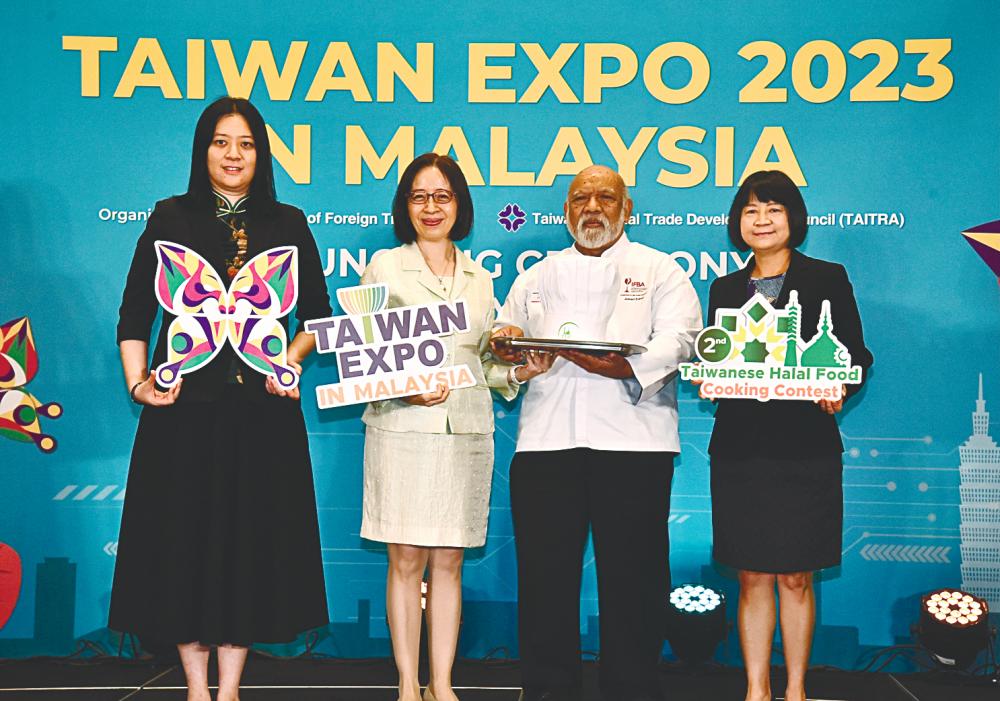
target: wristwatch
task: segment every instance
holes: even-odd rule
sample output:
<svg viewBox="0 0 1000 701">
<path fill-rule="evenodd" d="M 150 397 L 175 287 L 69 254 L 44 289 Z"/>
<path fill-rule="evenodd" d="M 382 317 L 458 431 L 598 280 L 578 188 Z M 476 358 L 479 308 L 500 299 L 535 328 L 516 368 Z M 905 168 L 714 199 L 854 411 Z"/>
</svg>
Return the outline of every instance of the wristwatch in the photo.
<svg viewBox="0 0 1000 701">
<path fill-rule="evenodd" d="M 525 365 L 517 365 L 511 367 L 508 371 L 508 381 L 512 384 L 519 386 L 525 384 L 526 381 L 522 381 L 517 378 L 516 373 L 516 369 L 525 367 Z"/>
</svg>

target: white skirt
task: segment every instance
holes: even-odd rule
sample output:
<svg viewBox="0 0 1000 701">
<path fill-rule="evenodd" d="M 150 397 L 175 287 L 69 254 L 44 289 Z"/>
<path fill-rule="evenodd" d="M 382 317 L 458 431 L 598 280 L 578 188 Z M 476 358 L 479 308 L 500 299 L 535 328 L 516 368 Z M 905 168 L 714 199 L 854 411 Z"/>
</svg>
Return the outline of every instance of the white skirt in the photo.
<svg viewBox="0 0 1000 701">
<path fill-rule="evenodd" d="M 422 546 L 479 547 L 485 543 L 493 466 L 493 434 L 442 434 L 385 431 L 367 425 L 364 454 L 364 488 L 361 536 L 374 541 Z"/>
</svg>

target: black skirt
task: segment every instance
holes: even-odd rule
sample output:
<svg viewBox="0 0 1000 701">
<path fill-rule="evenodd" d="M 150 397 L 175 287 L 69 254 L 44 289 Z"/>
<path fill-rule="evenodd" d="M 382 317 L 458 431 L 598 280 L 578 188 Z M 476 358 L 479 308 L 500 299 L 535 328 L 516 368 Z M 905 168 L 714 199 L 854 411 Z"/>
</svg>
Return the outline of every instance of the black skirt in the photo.
<svg viewBox="0 0 1000 701">
<path fill-rule="evenodd" d="M 713 556 L 716 561 L 733 568 L 768 573 L 810 572 L 838 565 L 841 560 L 843 515 L 842 460 L 837 456 L 795 458 L 736 458 L 711 456 L 711 484 L 714 539 Z"/>
<path fill-rule="evenodd" d="M 328 617 L 311 465 L 303 416 L 297 401 L 274 397 L 249 402 L 240 385 L 230 385 L 218 401 L 181 403 L 161 408 L 143 408 L 130 464 L 109 617 L 109 627 L 158 643 L 249 644 L 255 642 L 282 642 L 294 639 L 300 632 L 328 624 Z"/>
</svg>

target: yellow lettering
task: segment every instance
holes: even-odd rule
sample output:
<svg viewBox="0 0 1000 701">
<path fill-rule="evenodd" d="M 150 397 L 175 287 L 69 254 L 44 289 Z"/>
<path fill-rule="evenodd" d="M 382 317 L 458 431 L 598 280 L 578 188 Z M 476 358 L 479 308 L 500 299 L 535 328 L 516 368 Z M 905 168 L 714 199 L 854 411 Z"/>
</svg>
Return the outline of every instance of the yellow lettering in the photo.
<svg viewBox="0 0 1000 701">
<path fill-rule="evenodd" d="M 432 150 L 436 154 L 447 154 L 454 152 L 455 160 L 463 172 L 470 186 L 481 186 L 485 184 L 483 176 L 462 128 L 458 126 L 444 126 L 441 131 L 439 137 Z"/>
<path fill-rule="evenodd" d="M 584 103 L 601 103 L 603 89 L 621 87 L 628 84 L 635 78 L 638 68 L 638 60 L 634 51 L 625 45 L 613 43 L 587 43 L 584 48 Z M 604 58 L 612 58 L 618 61 L 618 69 L 606 74 L 603 69 Z"/>
<path fill-rule="evenodd" d="M 285 101 L 290 100 L 308 45 L 307 41 L 295 41 L 291 42 L 283 67 L 279 72 L 269 41 L 258 40 L 252 41 L 242 69 L 238 68 L 230 40 L 213 40 L 212 45 L 228 94 L 234 97 L 247 98 L 251 96 L 258 73 L 262 74 L 270 100 Z"/>
<path fill-rule="evenodd" d="M 715 185 L 719 187 L 729 187 L 733 186 L 734 170 L 734 137 L 735 129 L 731 127 L 716 127 L 715 165 Z"/>
<path fill-rule="evenodd" d="M 644 65 L 643 78 L 646 88 L 653 97 L 662 102 L 669 104 L 686 104 L 698 98 L 707 88 L 710 77 L 710 65 L 707 57 L 698 47 L 686 42 L 669 42 L 659 46 L 650 53 Z M 670 88 L 664 83 L 662 74 L 664 63 L 675 56 L 687 61 L 691 69 L 691 77 L 687 85 L 679 89 Z"/>
<path fill-rule="evenodd" d="M 899 53 L 895 45 L 885 39 L 868 39 L 856 43 L 848 52 L 856 58 L 864 58 L 870 55 L 878 56 L 878 61 L 871 69 L 850 91 L 850 101 L 854 102 L 865 101 L 885 101 L 898 102 L 900 98 L 900 88 L 896 86 L 885 86 L 880 83 L 889 78 L 898 65 L 899 61 Z"/>
<path fill-rule="evenodd" d="M 191 99 L 204 99 L 205 95 L 205 41 L 201 39 L 190 39 L 186 41 L 187 53 L 187 85 L 186 98 Z"/>
<path fill-rule="evenodd" d="M 434 74 L 434 44 L 423 42 L 417 44 L 416 68 L 412 68 L 393 43 L 379 42 L 377 46 L 377 80 L 376 93 L 378 102 L 393 102 L 395 98 L 395 80 L 398 76 L 400 81 L 419 102 L 433 102 Z"/>
<path fill-rule="evenodd" d="M 311 180 L 311 125 L 293 125 L 292 150 L 285 144 L 271 126 L 266 125 L 273 157 L 286 172 L 296 184 L 309 184 Z"/>
<path fill-rule="evenodd" d="M 785 51 L 780 45 L 774 42 L 761 40 L 748 43 L 739 50 L 738 55 L 748 61 L 760 56 L 765 57 L 765 64 L 758 73 L 739 91 L 739 102 L 744 103 L 782 103 L 787 102 L 787 89 L 783 87 L 771 87 L 771 83 L 780 76 L 786 64 L 787 59 Z"/>
<path fill-rule="evenodd" d="M 372 98 L 348 42 L 330 42 L 315 76 L 306 96 L 306 101 L 322 101 L 329 90 L 346 90 L 351 92 L 355 102 L 371 102 Z M 338 67 L 342 67 L 343 75 L 339 76 L 333 75 Z"/>
<path fill-rule="evenodd" d="M 520 44 L 538 72 L 535 78 L 519 99 L 519 103 L 537 103 L 549 88 L 561 103 L 579 103 L 579 99 L 562 76 L 560 72 L 578 47 L 578 43 L 560 44 L 555 53 L 550 57 L 546 54 L 539 44 L 535 43 Z"/>
<path fill-rule="evenodd" d="M 509 136 L 507 127 L 490 127 L 490 185 L 495 186 L 534 186 L 534 174 L 529 171 L 525 172 L 509 171 L 508 166 Z"/>
<path fill-rule="evenodd" d="M 100 53 L 106 51 L 116 52 L 118 47 L 118 41 L 116 37 L 76 36 L 62 36 L 62 50 L 73 51 L 80 51 L 81 79 L 81 97 L 98 97 L 100 93 Z"/>
<path fill-rule="evenodd" d="M 512 43 L 470 43 L 468 49 L 468 103 L 515 103 L 515 93 L 513 89 L 487 88 L 487 80 L 510 80 L 513 69 L 508 65 L 489 65 L 486 60 L 490 57 L 514 57 L 516 46 Z"/>
<path fill-rule="evenodd" d="M 182 95 L 157 39 L 153 38 L 138 39 L 114 94 L 115 98 L 132 98 L 136 87 L 158 87 L 166 99 L 181 99 Z M 148 60 L 152 73 L 142 72 Z"/>
<path fill-rule="evenodd" d="M 658 150 L 662 157 L 668 161 L 689 167 L 687 173 L 676 173 L 665 169 L 661 169 L 656 179 L 658 183 L 667 187 L 684 188 L 696 186 L 705 180 L 708 174 L 709 166 L 708 161 L 699 153 L 682 149 L 678 145 L 678 141 L 693 141 L 701 144 L 706 134 L 704 129 L 692 126 L 678 126 L 666 130 L 662 133 L 658 141 Z"/>
<path fill-rule="evenodd" d="M 602 137 L 617 165 L 617 170 L 625 182 L 626 186 L 633 187 L 636 183 L 636 171 L 638 162 L 650 144 L 657 131 L 656 127 L 647 126 L 641 128 L 635 138 L 630 145 L 626 146 L 616 127 L 599 127 L 598 131 Z"/>
<path fill-rule="evenodd" d="M 358 185 L 362 183 L 362 163 L 366 164 L 374 178 L 380 180 L 385 178 L 393 163 L 397 163 L 397 180 L 405 168 L 414 158 L 415 131 L 413 126 L 400 126 L 381 155 L 377 152 L 360 125 L 347 125 L 346 130 L 345 155 L 345 184 Z"/>
<path fill-rule="evenodd" d="M 560 127 L 536 180 L 536 186 L 551 186 L 558 175 L 576 175 L 584 168 L 593 164 L 591 157 L 579 129 L 575 127 Z M 565 157 L 568 150 L 572 155 L 572 160 L 566 162 Z"/>
<path fill-rule="evenodd" d="M 816 40 L 805 43 L 794 56 L 791 73 L 793 85 L 800 97 L 811 103 L 826 103 L 837 97 L 846 85 L 847 66 L 845 57 L 841 49 L 832 42 L 824 40 Z M 812 81 L 811 68 L 815 59 L 821 57 L 826 63 L 826 82 L 821 86 L 814 85 Z"/>
<path fill-rule="evenodd" d="M 783 127 L 777 126 L 770 126 L 763 129 L 750 157 L 743 173 L 740 178 L 741 184 L 748 175 L 760 170 L 779 170 L 784 172 L 799 186 L 806 186 L 807 182 L 794 154 Z M 779 161 L 774 162 L 767 159 L 773 149 Z"/>
<path fill-rule="evenodd" d="M 950 53 L 952 46 L 952 40 L 948 38 L 908 39 L 904 41 L 904 52 L 907 54 L 922 53 L 926 55 L 917 64 L 917 76 L 930 77 L 932 81 L 930 85 L 921 86 L 908 83 L 902 88 L 901 95 L 904 99 L 915 101 L 926 102 L 938 100 L 946 96 L 951 90 L 954 84 L 954 76 L 951 70 L 941 62 Z"/>
</svg>

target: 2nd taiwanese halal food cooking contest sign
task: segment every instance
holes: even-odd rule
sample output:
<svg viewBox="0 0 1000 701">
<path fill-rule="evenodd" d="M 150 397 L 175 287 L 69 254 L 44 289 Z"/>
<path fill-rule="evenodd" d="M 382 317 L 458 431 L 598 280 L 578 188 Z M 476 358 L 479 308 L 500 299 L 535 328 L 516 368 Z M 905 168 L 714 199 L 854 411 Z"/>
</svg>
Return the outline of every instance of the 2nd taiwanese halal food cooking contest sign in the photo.
<svg viewBox="0 0 1000 701">
<path fill-rule="evenodd" d="M 910 592 L 964 582 L 959 450 L 969 436 L 980 371 L 984 373 L 984 402 L 1000 401 L 997 279 L 959 234 L 998 217 L 1000 80 L 994 46 L 1000 11 L 988 3 L 849 3 L 826 7 L 708 2 L 700 4 L 510 3 L 495 6 L 301 3 L 285 8 L 250 0 L 231 11 L 200 5 L 140 7 L 115 1 L 87 7 L 56 1 L 10 8 L 3 32 L 0 113 L 9 130 L 0 182 L 0 236 L 4 244 L 0 316 L 12 352 L 0 444 L 0 536 L 21 562 L 15 605 L 0 635 L 0 656 L 54 653 L 104 629 L 136 411 L 124 390 L 114 333 L 125 271 L 154 202 L 186 189 L 195 121 L 207 102 L 224 93 L 250 97 L 268 122 L 279 198 L 303 209 L 316 238 L 330 291 L 339 306 L 316 335 L 321 351 L 308 360 L 300 382 L 314 468 L 332 624 L 318 650 L 371 657 L 388 653 L 382 586 L 385 555 L 359 539 L 364 403 L 445 373 L 458 387 L 462 372 L 436 357 L 463 320 L 457 305 L 409 311 L 375 307 L 377 299 L 344 294 L 375 254 L 395 245 L 390 212 L 398 174 L 415 155 L 431 150 L 453 154 L 471 184 L 476 216 L 472 235 L 459 245 L 491 273 L 501 302 L 517 274 L 570 243 L 561 208 L 570 177 L 588 163 L 606 163 L 621 172 L 635 201 L 628 236 L 670 254 L 690 276 L 706 309 L 709 283 L 746 263 L 725 235 L 726 217 L 735 187 L 749 171 L 778 168 L 801 186 L 811 218 L 804 253 L 846 265 L 877 367 L 840 419 L 845 446 L 844 565 L 822 584 L 815 661 L 851 666 L 860 646 L 891 644 L 910 625 L 898 600 Z M 830 309 L 831 328 L 798 328 L 792 354 L 786 309 L 730 309 L 695 361 L 701 373 L 774 373 L 791 378 L 826 367 L 833 390 L 851 383 L 851 365 L 836 353 L 838 309 Z M 487 546 L 467 556 L 462 655 L 479 656 L 499 645 L 515 650 L 515 566 L 506 481 L 520 406 L 498 402 L 493 506 Z M 178 308 L 174 368 L 230 343 L 250 367 L 284 365 L 280 319 L 295 315 L 284 261 L 272 257 L 253 269 L 268 283 L 268 302 L 248 313 L 240 284 L 217 290 L 225 314 L 200 301 Z M 670 565 L 678 582 L 712 578 L 707 448 L 713 409 L 689 382 L 679 380 L 681 459 L 673 482 Z M 871 553 L 904 553 L 931 546 L 943 549 L 929 562 L 880 560 Z M 583 584 L 584 618 L 596 612 L 596 580 L 588 567 Z M 191 262 L 183 251 L 164 252 L 181 270 Z M 584 627 L 584 647 L 596 650 L 596 627 Z M 872 597 L 867 584 L 874 576 L 888 584 Z M 836 637 L 844 628 L 858 631 L 848 646 Z M 940 357 L 946 347 L 949 379 L 941 381 Z M 918 383 L 922 400 L 900 402 Z"/>
<path fill-rule="evenodd" d="M 813 335 L 804 342 L 800 326 L 801 307 L 796 290 L 792 290 L 784 309 L 775 309 L 764 295 L 756 292 L 741 308 L 721 308 L 716 311 L 715 320 L 697 335 L 696 344 L 697 363 L 681 363 L 679 372 L 682 379 L 699 383 L 701 395 L 708 399 L 725 398 L 735 399 L 836 401 L 844 398 L 846 384 L 861 384 L 863 377 L 862 367 L 852 364 L 849 350 L 834 334 L 833 315 L 829 300 L 822 301 L 818 327 Z"/>
</svg>

